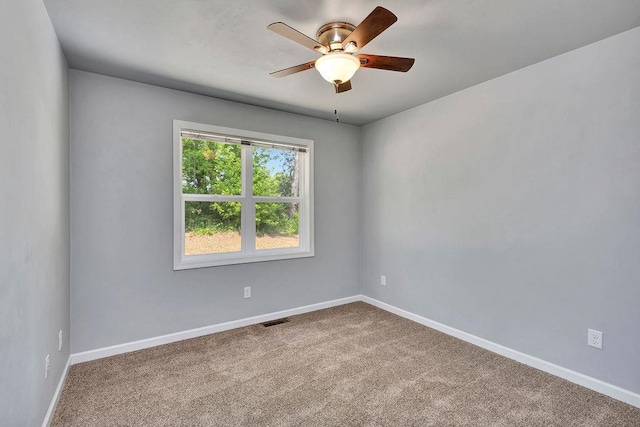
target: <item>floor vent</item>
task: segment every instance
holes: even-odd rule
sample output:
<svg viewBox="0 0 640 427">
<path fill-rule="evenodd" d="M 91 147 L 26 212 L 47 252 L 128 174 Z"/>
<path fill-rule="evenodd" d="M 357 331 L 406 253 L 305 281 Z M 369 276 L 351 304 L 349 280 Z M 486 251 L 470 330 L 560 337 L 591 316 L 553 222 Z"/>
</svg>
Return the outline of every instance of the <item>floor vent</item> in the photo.
<svg viewBox="0 0 640 427">
<path fill-rule="evenodd" d="M 286 323 L 290 321 L 288 318 L 281 318 L 283 319 L 279 319 L 267 322 L 262 323 L 263 326 L 268 327 L 274 326 L 279 324 Z"/>
</svg>

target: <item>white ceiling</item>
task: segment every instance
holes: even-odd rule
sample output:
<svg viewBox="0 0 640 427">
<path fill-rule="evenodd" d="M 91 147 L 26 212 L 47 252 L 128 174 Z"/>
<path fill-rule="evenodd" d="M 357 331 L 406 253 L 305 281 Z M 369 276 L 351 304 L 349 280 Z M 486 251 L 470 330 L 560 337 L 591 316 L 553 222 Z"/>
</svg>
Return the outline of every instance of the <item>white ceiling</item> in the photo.
<svg viewBox="0 0 640 427">
<path fill-rule="evenodd" d="M 624 31 L 640 25 L 640 0 L 380 0 L 376 1 L 292 0 L 44 0 L 70 67 L 113 76 L 331 120 L 337 104 L 341 122 L 361 125 L 393 114 Z M 398 15 L 398 21 L 364 48 L 361 53 L 415 57 L 415 66 L 407 74 L 371 69 L 361 69 L 352 80 L 354 90 L 336 95 L 331 84 L 325 82 L 314 69 L 279 79 L 269 76 L 270 72 L 317 59 L 314 52 L 268 30 L 267 24 L 282 21 L 313 38 L 321 24 L 338 20 L 359 24 L 378 4 Z"/>
</svg>

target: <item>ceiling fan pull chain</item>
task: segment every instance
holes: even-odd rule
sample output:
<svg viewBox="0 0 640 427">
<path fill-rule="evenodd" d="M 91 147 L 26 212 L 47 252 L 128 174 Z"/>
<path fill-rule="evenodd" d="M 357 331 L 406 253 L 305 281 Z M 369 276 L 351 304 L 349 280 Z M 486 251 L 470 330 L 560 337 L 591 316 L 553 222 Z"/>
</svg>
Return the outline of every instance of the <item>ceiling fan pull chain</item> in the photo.
<svg viewBox="0 0 640 427">
<path fill-rule="evenodd" d="M 335 107 L 334 112 L 336 120 L 336 123 L 339 123 L 338 104 L 339 100 L 338 93 L 336 90 L 335 99 Z M 337 83 L 336 86 L 337 88 Z"/>
</svg>

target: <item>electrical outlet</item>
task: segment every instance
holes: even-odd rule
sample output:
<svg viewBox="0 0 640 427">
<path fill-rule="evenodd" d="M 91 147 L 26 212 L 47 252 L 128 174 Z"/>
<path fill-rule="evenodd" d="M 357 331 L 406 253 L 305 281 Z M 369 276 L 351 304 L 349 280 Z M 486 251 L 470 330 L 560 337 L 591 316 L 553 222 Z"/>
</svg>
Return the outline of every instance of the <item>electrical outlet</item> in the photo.
<svg viewBox="0 0 640 427">
<path fill-rule="evenodd" d="M 63 332 L 64 331 L 60 330 L 58 336 L 58 351 L 60 351 L 62 350 L 63 342 Z"/>
<path fill-rule="evenodd" d="M 603 332 L 595 330 L 591 329 L 588 329 L 588 345 L 595 348 L 602 349 Z"/>
<path fill-rule="evenodd" d="M 48 353 L 45 358 L 45 380 L 46 378 L 47 380 L 50 367 L 50 356 Z"/>
<path fill-rule="evenodd" d="M 244 298 L 250 298 L 251 296 L 251 287 L 247 286 L 248 287 L 244 287 Z"/>
<path fill-rule="evenodd" d="M 380 278 L 380 283 L 382 286 L 386 286 L 386 277 L 385 275 L 381 275 Z"/>
</svg>

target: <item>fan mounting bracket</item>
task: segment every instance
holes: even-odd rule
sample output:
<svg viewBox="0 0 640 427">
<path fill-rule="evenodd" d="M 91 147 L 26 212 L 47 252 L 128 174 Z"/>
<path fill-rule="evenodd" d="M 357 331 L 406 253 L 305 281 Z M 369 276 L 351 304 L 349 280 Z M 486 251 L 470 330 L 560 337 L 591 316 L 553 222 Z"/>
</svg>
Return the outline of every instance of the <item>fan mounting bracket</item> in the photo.
<svg viewBox="0 0 640 427">
<path fill-rule="evenodd" d="M 316 38 L 322 45 L 327 47 L 330 51 L 343 50 L 342 42 L 352 33 L 356 26 L 350 23 L 344 22 L 330 22 L 320 27 L 316 34 Z"/>
</svg>

